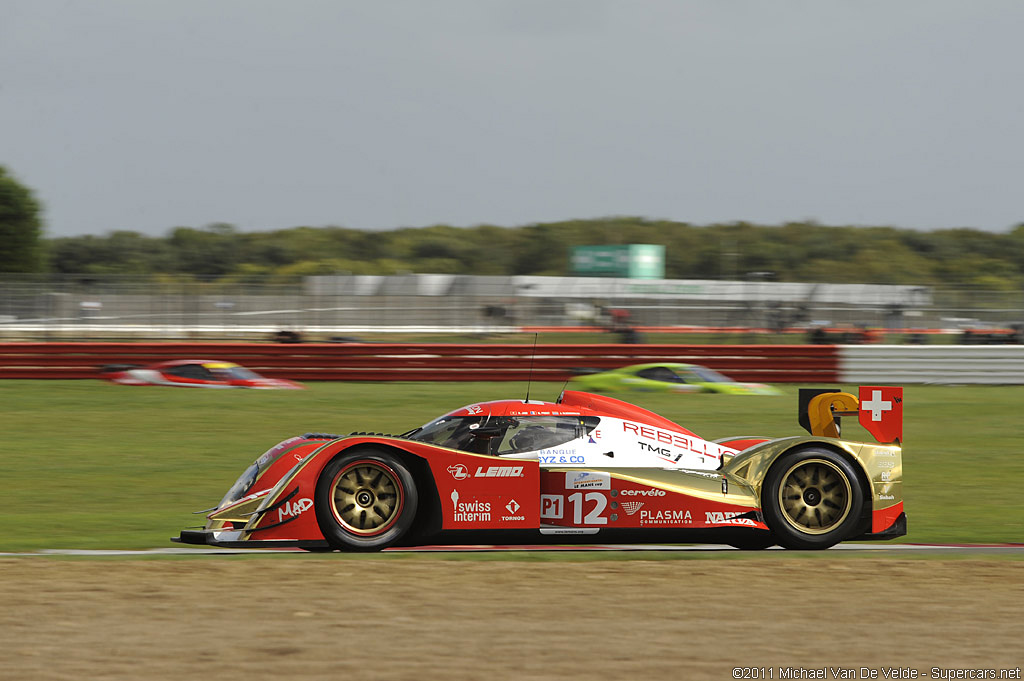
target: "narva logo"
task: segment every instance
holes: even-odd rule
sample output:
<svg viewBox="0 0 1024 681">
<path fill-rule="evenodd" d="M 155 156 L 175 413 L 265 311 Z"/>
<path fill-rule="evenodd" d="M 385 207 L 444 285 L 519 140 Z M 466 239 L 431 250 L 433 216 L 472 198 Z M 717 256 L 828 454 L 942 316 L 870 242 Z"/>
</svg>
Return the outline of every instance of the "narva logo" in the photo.
<svg viewBox="0 0 1024 681">
<path fill-rule="evenodd" d="M 477 467 L 474 477 L 523 477 L 524 466 L 491 466 L 487 468 Z"/>
<path fill-rule="evenodd" d="M 756 526 L 755 521 L 749 518 L 741 518 L 732 513 L 714 512 L 706 512 L 706 523 L 711 524 L 724 524 L 745 525 Z"/>
</svg>

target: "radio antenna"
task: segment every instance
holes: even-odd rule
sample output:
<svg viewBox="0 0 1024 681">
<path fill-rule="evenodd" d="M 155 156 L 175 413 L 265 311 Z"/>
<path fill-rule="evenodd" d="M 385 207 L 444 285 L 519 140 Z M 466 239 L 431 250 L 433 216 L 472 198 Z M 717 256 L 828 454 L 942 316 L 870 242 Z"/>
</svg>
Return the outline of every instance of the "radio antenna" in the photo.
<svg viewBox="0 0 1024 681">
<path fill-rule="evenodd" d="M 532 376 L 536 354 L 536 350 L 539 332 L 535 332 L 535 337 L 531 357 L 530 369 L 528 376 L 528 382 L 525 402 L 529 403 L 530 390 L 532 382 Z"/>
</svg>

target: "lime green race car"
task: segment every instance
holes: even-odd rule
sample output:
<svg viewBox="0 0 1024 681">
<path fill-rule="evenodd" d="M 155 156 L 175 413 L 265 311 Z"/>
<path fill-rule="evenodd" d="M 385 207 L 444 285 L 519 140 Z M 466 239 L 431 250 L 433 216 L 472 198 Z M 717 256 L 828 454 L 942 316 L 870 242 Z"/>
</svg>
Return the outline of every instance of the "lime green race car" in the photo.
<svg viewBox="0 0 1024 681">
<path fill-rule="evenodd" d="M 714 393 L 754 395 L 780 395 L 780 391 L 769 385 L 737 382 L 711 369 L 699 365 L 675 363 L 633 365 L 603 372 L 577 376 L 570 380 L 573 389 L 594 392 L 640 391 L 647 392 Z"/>
</svg>

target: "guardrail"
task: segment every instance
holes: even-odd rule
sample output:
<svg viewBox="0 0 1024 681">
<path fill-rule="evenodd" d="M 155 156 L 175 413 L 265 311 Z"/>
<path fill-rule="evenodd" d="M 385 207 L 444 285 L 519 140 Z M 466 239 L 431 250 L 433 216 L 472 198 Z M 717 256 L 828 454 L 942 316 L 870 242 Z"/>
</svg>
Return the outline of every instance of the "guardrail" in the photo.
<svg viewBox="0 0 1024 681">
<path fill-rule="evenodd" d="M 937 346 L 862 345 L 858 346 L 842 346 L 839 355 L 840 380 L 847 383 L 860 384 L 888 383 L 895 384 L 926 383 L 965 384 L 1024 384 L 1024 345 L 971 345 Z"/>
<path fill-rule="evenodd" d="M 467 344 L 354 344 L 196 343 L 0 343 L 0 379 L 97 379 L 99 367 L 110 364 L 148 364 L 171 359 L 204 359 L 236 362 L 267 376 L 304 381 L 328 380 L 372 381 L 563 381 L 586 369 L 606 370 L 632 364 L 663 362 L 696 363 L 715 369 L 738 381 L 772 383 L 833 383 L 839 380 L 838 346 L 778 345 L 656 345 L 606 344 L 583 345 Z"/>
</svg>

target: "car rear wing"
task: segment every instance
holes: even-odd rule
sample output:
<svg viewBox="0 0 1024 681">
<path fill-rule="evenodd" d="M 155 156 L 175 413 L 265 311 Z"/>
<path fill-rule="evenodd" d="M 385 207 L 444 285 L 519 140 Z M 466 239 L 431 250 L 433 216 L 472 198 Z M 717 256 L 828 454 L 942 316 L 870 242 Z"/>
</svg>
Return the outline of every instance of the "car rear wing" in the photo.
<svg viewBox="0 0 1024 681">
<path fill-rule="evenodd" d="M 902 443 L 903 403 L 903 387 L 881 386 L 860 386 L 858 396 L 834 389 L 800 389 L 799 396 L 798 418 L 800 425 L 813 435 L 825 437 L 840 437 L 842 416 L 857 416 L 860 424 L 881 444 Z"/>
</svg>

